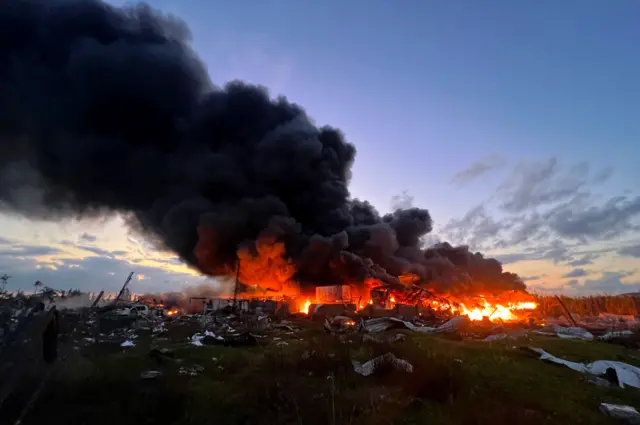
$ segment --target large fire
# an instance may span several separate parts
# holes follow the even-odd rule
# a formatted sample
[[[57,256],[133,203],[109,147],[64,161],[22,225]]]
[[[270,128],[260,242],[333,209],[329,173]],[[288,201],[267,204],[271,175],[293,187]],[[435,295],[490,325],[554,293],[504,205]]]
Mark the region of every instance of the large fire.
[[[352,305],[354,310],[367,314],[378,314],[372,311],[393,310],[398,306],[415,306],[420,310],[424,308],[431,309],[437,316],[466,315],[471,321],[513,322],[526,320],[531,310],[538,308],[530,295],[523,291],[509,291],[509,297],[488,297],[470,293],[465,295],[435,294],[432,289],[419,286],[419,277],[411,274],[399,276],[396,283],[383,282],[371,277],[357,283],[326,287],[317,287],[315,296],[310,296],[309,292],[302,293],[299,283],[295,279],[296,268],[291,259],[286,256],[284,244],[271,234],[262,234],[254,245],[238,249],[240,271],[228,269],[225,274],[230,276],[235,274],[240,282],[244,282],[244,293],[239,296],[261,296],[294,304],[292,310],[304,314],[309,314],[311,304],[339,304]],[[201,230],[196,255],[202,260],[213,254],[204,249],[208,246],[207,237],[213,237],[212,233]]]
[[[479,321],[488,320],[495,323],[504,322],[516,322],[526,320],[530,313],[538,307],[537,303],[533,301],[521,301],[491,302],[483,297],[470,297],[463,300],[456,298],[449,299],[445,297],[438,300],[434,299],[421,304],[423,307],[427,307],[438,313],[467,316],[472,321]],[[353,302],[357,311],[362,311],[367,307],[373,307],[375,303],[380,310],[393,310],[398,305],[413,305],[402,300],[397,301],[401,296],[390,295],[385,303],[380,302],[374,303],[373,299],[364,300],[361,298]],[[308,315],[311,304],[322,304],[323,300],[305,298],[304,301],[300,300],[298,306],[298,312]],[[334,302],[340,304],[344,302]]]
[[[522,302],[508,303],[507,305],[495,304],[491,304],[486,301],[480,306],[476,306],[472,308],[467,308],[464,304],[460,304],[459,312],[463,315],[466,315],[473,321],[483,320],[485,317],[492,321],[504,321],[502,322],[518,321],[522,319],[522,316],[517,313],[523,310],[534,310],[538,305],[534,302]]]

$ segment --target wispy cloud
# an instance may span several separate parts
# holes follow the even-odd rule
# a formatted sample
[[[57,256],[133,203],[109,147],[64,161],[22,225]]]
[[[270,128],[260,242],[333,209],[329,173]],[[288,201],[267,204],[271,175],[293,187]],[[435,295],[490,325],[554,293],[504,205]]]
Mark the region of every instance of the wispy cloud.
[[[624,256],[632,257],[636,258],[640,258],[640,244],[636,244],[636,245],[627,246],[622,248],[618,250],[618,254]]]
[[[474,162],[470,164],[464,169],[455,174],[451,179],[451,183],[458,186],[463,186],[479,178],[484,175],[505,165],[506,163],[503,159],[494,155],[493,156],[489,156]]]
[[[584,269],[580,268],[576,268],[567,273],[563,275],[563,278],[577,278],[587,276],[589,273]]]

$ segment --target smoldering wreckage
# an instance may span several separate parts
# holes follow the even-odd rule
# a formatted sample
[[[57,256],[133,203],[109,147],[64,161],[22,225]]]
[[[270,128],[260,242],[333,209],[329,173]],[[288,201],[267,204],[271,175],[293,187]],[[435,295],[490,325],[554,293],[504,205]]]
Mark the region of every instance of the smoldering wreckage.
[[[120,339],[124,347],[135,345],[135,329],[147,328],[160,335],[165,324],[198,321],[203,329],[189,341],[195,345],[211,343],[233,345],[264,343],[270,337],[259,338],[257,331],[295,333],[295,320],[320,320],[328,333],[371,335],[397,327],[409,332],[450,332],[470,337],[481,334],[489,341],[533,331],[595,339],[609,331],[631,331],[636,320],[604,319],[585,331],[568,312],[565,327],[536,315],[536,302],[517,275],[504,271],[499,261],[444,242],[425,249],[422,242],[434,225],[427,209],[405,208],[381,216],[370,203],[352,198],[347,188],[356,151],[339,130],[328,126],[318,127],[302,108],[283,97],[271,98],[265,88],[237,81],[220,88],[211,82],[205,65],[192,49],[187,24],[144,5],[113,6],[98,0],[8,0],[0,3],[0,25],[8,35],[0,44],[0,206],[7,211],[34,219],[57,220],[119,214],[128,225],[162,250],[169,251],[202,274],[233,282],[233,292],[217,298],[179,294],[150,294],[135,305],[124,307],[120,298],[106,306],[62,310],[64,315],[88,326],[87,344]],[[23,315],[37,317],[49,334],[56,330],[60,314],[52,302],[37,309],[13,308],[5,336]],[[355,365],[364,374],[374,366]],[[407,371],[410,366],[397,361]]]

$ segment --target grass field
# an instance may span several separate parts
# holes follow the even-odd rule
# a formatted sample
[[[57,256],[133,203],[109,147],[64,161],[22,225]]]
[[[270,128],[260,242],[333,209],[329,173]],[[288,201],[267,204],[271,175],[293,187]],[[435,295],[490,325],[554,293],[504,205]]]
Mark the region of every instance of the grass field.
[[[187,342],[196,325],[173,326],[165,339],[141,334],[133,348],[121,348],[118,343],[89,343],[78,349],[72,349],[72,338],[67,341],[63,356],[54,368],[39,398],[22,423],[27,424],[57,423],[101,425],[128,424],[271,424],[325,425],[350,424],[608,424],[617,423],[598,412],[600,402],[640,405],[640,391],[632,389],[604,388],[585,381],[585,377],[566,368],[545,363],[517,348],[524,346],[541,347],[555,355],[578,361],[605,359],[620,360],[640,366],[640,353],[612,344],[539,337],[493,343],[465,340],[449,336],[407,334],[406,341],[390,343],[362,342],[362,334],[340,338],[325,334],[319,325],[302,321],[300,330],[267,335],[254,347],[193,346]],[[364,377],[353,372],[352,359],[364,361],[388,351],[414,364],[414,373],[397,372],[388,365],[381,365],[372,376]],[[154,379],[141,379],[141,373],[151,369],[161,371],[163,375]],[[170,355],[153,356],[149,353],[156,348],[170,348]],[[180,374],[180,370],[195,368],[195,376]]]

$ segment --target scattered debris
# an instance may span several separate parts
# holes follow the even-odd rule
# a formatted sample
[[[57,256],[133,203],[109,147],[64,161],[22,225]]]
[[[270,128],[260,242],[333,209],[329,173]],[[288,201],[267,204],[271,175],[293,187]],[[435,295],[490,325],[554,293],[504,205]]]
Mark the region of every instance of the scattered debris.
[[[456,316],[439,326],[435,327],[420,326],[394,317],[385,317],[375,318],[364,321],[363,326],[364,330],[370,333],[374,333],[383,332],[389,329],[398,328],[405,328],[415,332],[424,333],[454,332],[461,329],[470,322],[468,316]]]
[[[385,342],[381,339],[377,337],[370,334],[364,334],[361,341],[366,342],[382,343]],[[391,343],[396,342],[398,342],[406,340],[406,335],[404,334],[398,333],[387,338],[387,342]]]
[[[602,413],[613,418],[626,421],[630,424],[635,425],[640,425],[640,414],[634,407],[626,405],[617,405],[613,404],[601,403],[599,408]]]
[[[197,346],[201,346],[205,345],[200,341],[205,337],[202,335],[198,334],[194,334],[191,338],[191,344]]]
[[[144,379],[154,379],[162,375],[162,372],[153,370],[149,370],[149,371],[144,372],[141,374],[141,378]]]
[[[537,334],[555,336],[568,339],[575,338],[590,341],[594,340],[594,335],[585,329],[578,327],[565,327],[553,324],[547,327],[542,328],[540,331],[536,331]]]
[[[324,324],[325,330],[329,333],[343,333],[349,331],[356,331],[360,329],[356,322],[353,318],[345,316],[338,315],[331,318],[332,319],[326,318]]]
[[[605,360],[600,360],[587,364],[568,361],[554,356],[539,348],[528,347],[530,350],[539,354],[541,360],[566,366],[578,372],[585,374],[590,374],[596,376],[605,376],[612,379],[622,388],[628,386],[636,388],[640,388],[640,368],[622,362]]]
[[[376,368],[383,364],[388,364],[393,366],[397,371],[413,372],[413,365],[405,360],[397,358],[393,353],[387,353],[386,354],[379,356],[364,363],[363,364],[355,360],[352,360],[352,364],[355,372],[363,376],[370,376],[376,369]]]
[[[635,334],[634,333],[634,332],[630,330],[625,330],[621,331],[610,331],[598,337],[599,340],[608,341],[615,338],[620,338],[629,337]]]
[[[487,337],[482,340],[484,342],[491,342],[500,341],[508,338],[508,335],[505,333],[499,333],[501,334],[496,334],[487,336]]]
[[[184,367],[184,366],[179,368],[178,373],[181,375],[196,376],[202,372],[204,371],[204,367],[203,367],[199,365],[194,365],[190,367]]]

